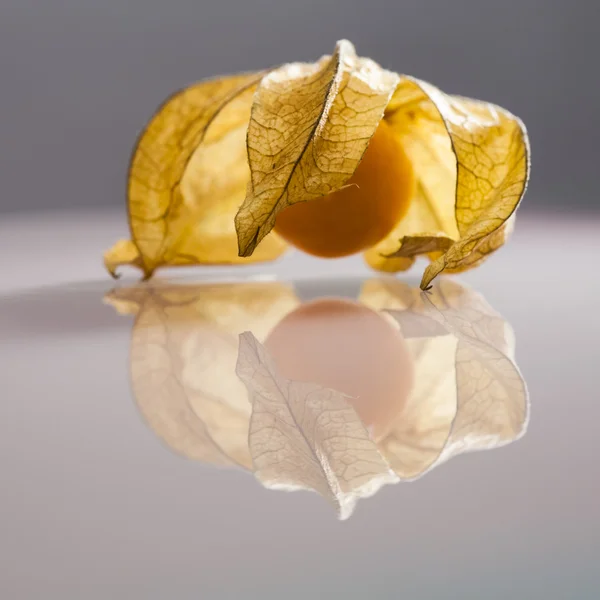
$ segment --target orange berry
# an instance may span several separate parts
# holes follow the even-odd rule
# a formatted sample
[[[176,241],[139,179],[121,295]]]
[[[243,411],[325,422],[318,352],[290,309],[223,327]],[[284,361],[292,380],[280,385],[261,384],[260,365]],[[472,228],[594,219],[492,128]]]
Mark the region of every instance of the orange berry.
[[[414,176],[411,164],[394,132],[382,119],[357,169],[342,189],[321,198],[292,205],[278,213],[274,230],[288,242],[307,253],[320,257],[331,258],[349,255],[368,249],[386,237],[407,212],[414,189]]]

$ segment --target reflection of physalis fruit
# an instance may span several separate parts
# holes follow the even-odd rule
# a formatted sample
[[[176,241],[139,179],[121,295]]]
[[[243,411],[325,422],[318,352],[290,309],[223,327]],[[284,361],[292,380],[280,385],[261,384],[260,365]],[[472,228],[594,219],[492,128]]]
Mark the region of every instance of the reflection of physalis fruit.
[[[288,379],[313,383],[342,392],[348,396],[348,400],[376,441],[384,437],[394,420],[403,411],[413,384],[413,367],[410,353],[401,333],[393,321],[357,302],[332,298],[326,298],[301,305],[281,320],[266,338],[265,346],[274,360],[280,374]]]
[[[120,241],[104,255],[106,267],[114,276],[121,265],[140,267],[147,279],[160,267],[202,264],[240,264],[278,259],[289,243],[316,256],[334,257],[363,252],[366,262],[377,271],[395,272],[408,269],[419,255],[431,260],[420,283],[424,290],[441,271],[458,272],[478,266],[507,240],[529,176],[529,145],[524,125],[516,116],[493,104],[446,94],[427,82],[384,69],[370,59],[358,56],[350,41],[338,41],[332,54],[312,63],[289,63],[270,70],[205,80],[173,94],[156,112],[139,138],[132,155],[127,192],[131,239]]]
[[[265,486],[276,489],[312,489],[332,501],[341,517],[349,516],[357,499],[374,494],[383,484],[416,478],[453,456],[470,450],[494,448],[515,440],[524,432],[528,414],[527,390],[513,358],[514,342],[510,328],[477,293],[445,280],[426,295],[393,278],[364,281],[358,300],[323,297],[301,305],[291,286],[279,283],[142,286],[116,289],[106,297],[121,313],[137,313],[131,340],[131,374],[135,399],[148,424],[169,447],[189,458],[213,464],[238,466],[252,471]]]

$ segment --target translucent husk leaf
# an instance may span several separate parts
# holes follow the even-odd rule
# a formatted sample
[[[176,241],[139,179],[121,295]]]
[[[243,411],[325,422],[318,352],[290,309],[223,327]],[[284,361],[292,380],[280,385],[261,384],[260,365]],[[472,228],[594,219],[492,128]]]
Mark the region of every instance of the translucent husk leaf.
[[[130,367],[133,393],[137,406],[151,428],[172,450],[189,458],[216,465],[239,465],[250,470],[252,464],[247,444],[248,426],[251,408],[244,387],[234,374],[238,353],[238,335],[250,327],[261,340],[298,302],[293,290],[286,284],[262,283],[139,286],[115,289],[104,299],[121,313],[136,314],[131,338]]]
[[[250,260],[238,258],[234,217],[244,197],[250,177],[246,153],[246,134],[253,94],[265,72],[239,75],[201,82],[175,94],[162,105],[141,134],[133,153],[128,180],[128,212],[132,240],[119,242],[105,254],[105,264],[113,276],[119,266],[126,264],[142,268],[146,279],[159,267],[184,265],[252,262],[276,259],[284,250],[286,245],[274,235],[270,236]]]
[[[262,79],[255,95],[248,130],[248,157],[252,176],[247,195],[236,217],[240,256],[250,256],[273,227],[278,212],[295,203],[316,199],[341,188],[355,171],[380,121],[399,79],[398,75],[383,69],[371,60],[357,57],[351,42],[343,40],[338,43],[332,56],[324,58],[314,64],[288,64],[272,71]]]
[[[279,374],[273,360],[265,349],[249,331],[240,336],[240,346],[237,373],[248,389],[252,405],[248,442],[253,461],[255,475],[267,488],[292,491],[299,489],[314,490],[334,505],[341,520],[350,516],[358,499],[373,495],[385,484],[397,482],[397,478],[379,452],[356,412],[342,393],[307,382],[290,381]]]
[[[404,76],[386,109],[385,119],[394,129],[412,163],[417,180],[416,192],[407,214],[384,240],[365,253],[366,260],[375,269],[391,272],[408,269],[417,255],[428,255],[432,261],[422,277],[421,288],[425,290],[441,271],[460,272],[477,266],[504,243],[512,229],[514,213],[525,191],[529,174],[529,150],[527,134],[523,123],[505,110],[492,104],[445,94],[430,84]]]

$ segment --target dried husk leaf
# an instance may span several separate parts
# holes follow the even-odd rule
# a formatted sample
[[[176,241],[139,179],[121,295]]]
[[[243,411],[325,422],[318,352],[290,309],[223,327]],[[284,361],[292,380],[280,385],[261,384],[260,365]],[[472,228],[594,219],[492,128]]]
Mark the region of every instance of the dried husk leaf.
[[[324,58],[314,64],[288,64],[272,71],[262,79],[255,95],[248,130],[248,156],[252,179],[246,198],[236,217],[240,256],[250,256],[274,226],[277,213],[294,203],[313,200],[340,189],[355,171],[380,121],[399,80],[398,75],[383,69],[371,60],[357,57],[351,42],[343,40],[338,43],[332,56]]]
[[[505,242],[514,225],[514,213],[524,193],[529,175],[529,149],[526,129],[519,119],[496,105],[445,94],[431,84],[382,69],[371,60],[357,57],[351,43],[342,39],[333,54],[313,64],[292,63],[267,72],[240,75],[202,82],[175,94],[159,110],[140,137],[132,159],[128,188],[128,203],[132,240],[120,242],[105,254],[105,266],[114,275],[121,264],[141,267],[147,279],[160,266],[233,263],[274,259],[284,251],[285,243],[271,232],[278,212],[295,203],[313,200],[340,189],[353,174],[382,118],[393,128],[412,164],[417,182],[409,211],[384,240],[365,253],[366,262],[379,271],[395,272],[409,269],[420,254],[431,259],[420,284],[425,290],[440,272],[461,272],[479,265]]]
[[[134,242],[130,240],[120,240],[104,253],[104,263],[105,267],[114,278],[118,278],[118,268],[125,264],[136,267],[143,270],[143,263],[138,249]]]
[[[409,269],[417,255],[428,255],[432,260],[421,281],[421,288],[425,290],[441,271],[460,272],[478,265],[505,242],[512,228],[514,213],[526,189],[530,167],[528,137],[523,123],[515,116],[495,105],[465,98],[447,95],[432,85],[416,79],[404,77],[386,109],[385,119],[394,129],[412,163],[417,180],[416,192],[408,212],[386,239],[365,253],[366,261],[375,269],[391,272]]]
[[[113,290],[106,298],[120,313],[136,313],[131,339],[130,366],[133,393],[138,408],[153,431],[172,450],[189,458],[217,465],[238,465],[250,470],[252,464],[247,445],[248,425],[251,408],[244,388],[235,375],[238,352],[238,334],[251,327],[262,340],[281,318],[299,304],[291,287],[278,283],[242,283],[238,284],[170,285],[138,286]]]
[[[250,177],[246,154],[246,134],[253,94],[265,72],[259,72],[200,82],[175,94],[162,105],[142,133],[133,152],[128,179],[128,212],[132,240],[119,242],[105,254],[105,266],[114,276],[119,266],[127,264],[141,268],[146,279],[159,267],[204,264],[251,262],[275,259],[285,250],[285,243],[274,235],[268,238],[250,261],[238,258],[234,217],[243,199]]]
[[[373,495],[386,483],[395,483],[397,479],[379,452],[356,412],[342,393],[307,382],[290,381],[279,374],[273,360],[265,349],[249,331],[240,336],[240,347],[237,373],[248,388],[252,404],[252,413],[248,440],[256,477],[268,488],[288,490],[306,489],[315,491],[334,505],[341,520],[351,515],[358,499]]]

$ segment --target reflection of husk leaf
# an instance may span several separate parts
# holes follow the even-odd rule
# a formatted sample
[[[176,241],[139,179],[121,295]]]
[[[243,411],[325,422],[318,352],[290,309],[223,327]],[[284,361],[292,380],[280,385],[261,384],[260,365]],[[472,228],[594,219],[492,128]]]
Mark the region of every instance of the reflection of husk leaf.
[[[191,458],[215,464],[238,464],[250,469],[252,464],[247,445],[248,423],[251,410],[243,384],[234,376],[238,352],[238,335],[250,326],[262,340],[280,319],[299,303],[290,287],[280,283],[241,283],[237,284],[185,285],[165,285],[119,288],[110,293],[106,300],[122,312],[136,313],[131,342],[130,368],[134,396],[139,409],[158,436],[172,449]]]
[[[405,409],[388,428],[389,433],[375,445],[343,394],[305,382],[291,382],[280,376],[261,344],[273,327],[300,303],[290,287],[278,283],[137,287],[112,291],[107,300],[122,312],[137,313],[132,336],[131,368],[135,399],[148,424],[169,447],[190,458],[218,465],[238,465],[253,471],[265,486],[280,489],[313,489],[331,501],[342,518],[350,514],[358,498],[370,495],[385,483],[416,478],[453,456],[470,450],[495,448],[515,440],[523,434],[529,414],[526,387],[513,359],[513,340],[511,328],[476,293],[446,280],[427,294],[391,278],[364,282],[359,299],[363,305],[388,315],[405,336],[415,368],[415,385]],[[251,330],[241,340],[238,353],[238,334]],[[250,403],[242,382],[250,391]],[[241,380],[235,377],[236,362]]]

